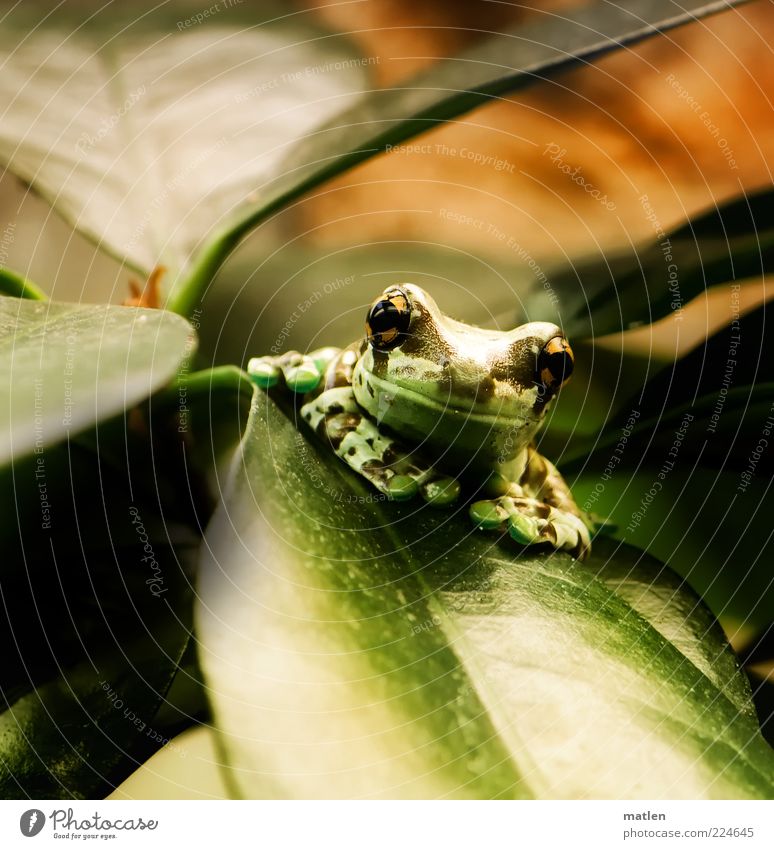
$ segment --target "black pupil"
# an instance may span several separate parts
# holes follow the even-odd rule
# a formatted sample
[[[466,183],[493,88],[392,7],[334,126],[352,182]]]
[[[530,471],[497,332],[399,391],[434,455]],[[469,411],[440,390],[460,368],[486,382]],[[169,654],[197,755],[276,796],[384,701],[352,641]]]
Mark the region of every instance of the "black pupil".
[[[369,324],[373,334],[379,334],[387,332],[394,329],[400,329],[401,319],[401,313],[393,303],[387,299],[382,299],[375,303],[371,310],[369,318]]]
[[[367,320],[369,340],[374,347],[380,350],[389,350],[401,344],[409,327],[411,316],[406,296],[399,290],[387,293],[372,305]]]

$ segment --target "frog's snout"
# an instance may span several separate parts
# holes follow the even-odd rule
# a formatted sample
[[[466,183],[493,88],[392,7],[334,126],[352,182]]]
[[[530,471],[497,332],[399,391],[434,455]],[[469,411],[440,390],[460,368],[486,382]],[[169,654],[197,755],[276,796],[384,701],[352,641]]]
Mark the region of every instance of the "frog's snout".
[[[496,384],[488,368],[481,368],[477,363],[469,362],[460,362],[454,363],[447,361],[443,367],[449,387],[450,393],[453,397],[466,400],[473,403],[483,403],[489,401],[495,394]]]

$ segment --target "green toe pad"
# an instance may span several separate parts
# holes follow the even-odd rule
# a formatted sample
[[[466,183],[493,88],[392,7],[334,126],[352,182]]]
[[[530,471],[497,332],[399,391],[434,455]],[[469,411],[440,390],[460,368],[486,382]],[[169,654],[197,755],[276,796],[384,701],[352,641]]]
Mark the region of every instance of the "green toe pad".
[[[461,489],[459,482],[450,477],[436,479],[423,487],[423,494],[427,502],[435,506],[444,507],[455,502],[459,497]]]
[[[300,365],[289,368],[285,371],[285,378],[288,388],[292,391],[301,394],[308,392],[316,388],[319,383],[321,376],[313,361],[307,360]]]
[[[493,502],[484,500],[473,503],[470,507],[469,513],[473,522],[480,527],[487,530],[496,529],[502,526],[504,522],[504,517],[502,512]]]
[[[323,374],[334,356],[338,353],[339,349],[334,347],[325,347],[311,352],[308,356],[314,363],[320,374]]]
[[[280,375],[280,369],[266,358],[253,358],[249,360],[247,367],[248,374],[253,382],[261,388],[270,388],[278,383]]]
[[[527,545],[540,541],[540,534],[536,531],[534,523],[530,518],[517,514],[509,516],[508,523],[508,529],[511,537],[518,542]]]
[[[415,496],[418,490],[418,484],[414,479],[406,475],[397,475],[389,481],[387,489],[387,494],[390,499],[397,501],[404,501],[410,499]]]

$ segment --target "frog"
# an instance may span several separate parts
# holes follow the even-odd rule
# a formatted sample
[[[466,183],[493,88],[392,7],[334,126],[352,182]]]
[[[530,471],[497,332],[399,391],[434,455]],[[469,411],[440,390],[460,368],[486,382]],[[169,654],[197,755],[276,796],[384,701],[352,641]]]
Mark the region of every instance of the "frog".
[[[553,463],[537,451],[536,438],[552,402],[573,374],[575,359],[569,342],[558,324],[534,320],[506,331],[486,329],[446,316],[427,292],[412,282],[391,285],[375,298],[367,312],[363,337],[346,347],[323,347],[304,354],[297,351],[251,358],[246,371],[260,389],[293,398],[301,421],[350,468],[390,501],[401,502],[420,497],[433,507],[448,508],[467,498],[468,513],[476,529],[507,535],[523,546],[545,544],[584,560],[590,554],[594,520],[578,507],[567,484]]]

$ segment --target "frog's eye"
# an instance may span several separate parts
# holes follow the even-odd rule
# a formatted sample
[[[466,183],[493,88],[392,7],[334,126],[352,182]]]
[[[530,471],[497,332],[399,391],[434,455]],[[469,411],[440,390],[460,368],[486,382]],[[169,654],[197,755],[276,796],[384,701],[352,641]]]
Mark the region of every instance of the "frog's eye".
[[[368,313],[366,321],[366,333],[369,343],[378,350],[387,351],[399,345],[404,339],[409,328],[411,317],[411,306],[407,295],[401,290],[397,288],[390,288],[382,296],[374,302]]]
[[[556,336],[547,342],[540,352],[537,359],[537,373],[536,378],[537,382],[553,392],[557,391],[571,376],[574,366],[574,356],[567,339],[562,336]]]

